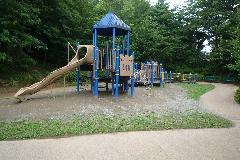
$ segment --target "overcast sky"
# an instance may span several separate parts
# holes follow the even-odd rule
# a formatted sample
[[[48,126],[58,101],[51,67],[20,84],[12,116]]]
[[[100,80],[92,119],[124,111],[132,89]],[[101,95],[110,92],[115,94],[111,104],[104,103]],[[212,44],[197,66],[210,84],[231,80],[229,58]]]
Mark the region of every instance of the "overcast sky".
[[[183,2],[186,0],[166,0],[167,3],[169,3],[171,9],[172,8],[175,6],[177,6],[185,3]],[[151,5],[152,4],[156,4],[158,0],[150,0]]]

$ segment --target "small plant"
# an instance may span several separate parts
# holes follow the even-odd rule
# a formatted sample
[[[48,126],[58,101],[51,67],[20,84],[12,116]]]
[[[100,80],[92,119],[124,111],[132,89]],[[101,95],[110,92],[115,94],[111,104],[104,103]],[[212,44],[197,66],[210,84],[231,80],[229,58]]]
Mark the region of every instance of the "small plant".
[[[237,103],[240,103],[240,87],[239,87],[236,92],[234,98]]]
[[[13,86],[17,86],[18,85],[18,81],[12,78],[10,78],[8,85],[12,87]]]

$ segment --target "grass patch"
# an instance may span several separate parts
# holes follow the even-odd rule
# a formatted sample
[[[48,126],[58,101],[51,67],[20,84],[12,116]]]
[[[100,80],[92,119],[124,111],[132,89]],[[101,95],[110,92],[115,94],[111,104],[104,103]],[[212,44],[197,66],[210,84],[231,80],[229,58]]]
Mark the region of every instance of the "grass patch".
[[[231,121],[225,119],[215,115],[208,113],[195,112],[191,112],[183,114],[170,114],[160,117],[154,114],[143,115],[139,116],[123,117],[116,117],[96,116],[88,118],[74,118],[70,120],[54,120],[32,121],[23,121],[7,123],[3,122],[0,122],[0,140],[19,139],[28,139],[32,138],[53,137],[64,136],[81,135],[118,132],[135,131],[161,130],[168,129],[174,129],[197,128],[224,128],[231,127],[232,125]]]
[[[236,92],[234,98],[236,102],[240,104],[240,87],[239,87]]]
[[[214,89],[215,87],[214,85],[210,84],[192,84],[184,83],[181,83],[177,84],[177,85],[183,88],[187,91],[187,95],[191,98],[195,100],[197,100],[201,97],[200,96]]]

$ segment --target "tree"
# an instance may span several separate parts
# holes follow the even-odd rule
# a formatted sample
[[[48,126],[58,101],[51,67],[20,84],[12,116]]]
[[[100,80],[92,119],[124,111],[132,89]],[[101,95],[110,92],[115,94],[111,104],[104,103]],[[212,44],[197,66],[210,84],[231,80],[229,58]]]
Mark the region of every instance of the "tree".
[[[34,28],[41,23],[41,19],[39,17],[40,12],[38,8],[34,7],[29,1],[23,1],[19,2],[14,0],[10,1],[6,0],[2,0],[0,3],[0,47],[0,68],[1,72],[9,70],[9,66],[16,66],[25,69],[29,66],[36,63],[31,55],[33,49],[39,50],[40,49],[46,49],[45,45],[34,33]]]
[[[227,74],[231,74],[228,66],[234,63],[234,58],[233,53],[237,51],[232,46],[232,42],[236,43],[236,38],[238,39],[240,38],[235,37],[234,31],[237,26],[239,26],[239,20],[235,18],[237,14],[237,6],[239,2],[236,0],[215,0],[209,1],[197,0],[194,6],[196,10],[197,17],[196,21],[200,29],[206,34],[209,41],[212,47],[212,51],[209,56],[209,61],[213,67],[212,68],[212,73],[224,75]]]

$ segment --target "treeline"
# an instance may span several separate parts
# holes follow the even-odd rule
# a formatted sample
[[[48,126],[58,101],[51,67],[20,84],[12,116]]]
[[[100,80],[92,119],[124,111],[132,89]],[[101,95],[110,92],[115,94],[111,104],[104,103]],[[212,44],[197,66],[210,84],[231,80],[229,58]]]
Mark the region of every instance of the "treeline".
[[[103,16],[110,11],[114,12],[128,24],[132,29],[131,42],[132,48],[136,53],[136,62],[152,60],[164,63],[167,68],[177,72],[196,72],[204,74],[239,77],[240,69],[240,8],[238,0],[213,0],[209,1],[195,0],[190,0],[185,7],[172,9],[169,9],[168,4],[161,0],[156,5],[151,6],[148,1],[142,0],[41,0],[0,0],[0,73],[0,77],[6,73],[13,72],[29,72],[36,66],[50,66],[50,68],[64,65],[67,60],[67,42],[74,43],[78,41],[82,44],[92,44],[92,25]],[[211,46],[211,51],[207,52],[203,51],[204,43],[207,39]]]

